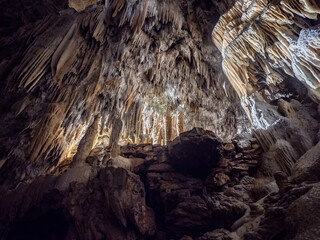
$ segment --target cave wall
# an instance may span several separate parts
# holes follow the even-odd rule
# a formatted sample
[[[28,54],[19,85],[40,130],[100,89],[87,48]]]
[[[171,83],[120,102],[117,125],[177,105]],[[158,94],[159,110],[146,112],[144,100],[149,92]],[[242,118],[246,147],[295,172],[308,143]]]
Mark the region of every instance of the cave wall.
[[[40,13],[35,18],[27,17],[10,27],[12,34],[1,38],[2,45],[1,58],[1,108],[3,113],[0,120],[4,128],[1,132],[1,156],[3,179],[32,177],[45,173],[65,159],[73,156],[78,145],[96,115],[100,113],[99,133],[112,134],[113,123],[118,119],[122,121],[124,127],[121,134],[128,138],[143,136],[143,131],[151,133],[154,142],[161,136],[160,144],[166,142],[168,119],[176,119],[172,131],[168,134],[172,139],[179,134],[179,129],[188,130],[195,126],[205,127],[214,131],[221,137],[229,138],[250,124],[243,115],[236,95],[221,70],[218,51],[211,41],[211,32],[215,21],[213,17],[218,15],[212,2],[180,1],[134,1],[134,3],[123,1],[106,1],[88,7],[83,11],[77,12],[73,9],[67,8],[67,2],[51,2],[37,6]],[[164,112],[172,111],[172,116],[162,115],[157,112],[142,112],[150,96],[167,99],[168,105]],[[34,5],[28,2],[21,8],[13,2],[8,5],[12,11],[23,12]],[[148,125],[146,120],[152,116],[153,125]],[[32,166],[33,171],[26,170],[26,166]],[[16,15],[12,15],[9,22],[13,22]],[[4,12],[4,18],[9,14]]]
[[[319,239],[319,162],[320,118],[318,78],[318,18],[319,9],[314,1],[171,1],[149,0],[92,1],[45,1],[40,3],[28,0],[22,5],[15,1],[1,1],[1,20],[0,79],[2,87],[0,93],[0,239],[25,239],[26,235],[41,239],[177,239],[184,240],[233,239]],[[150,142],[169,145],[165,146],[147,144],[118,146],[118,142],[129,143]],[[194,126],[201,126],[214,132],[196,128],[186,132]]]
[[[225,73],[241,99],[242,105],[250,119],[257,126],[261,125],[261,121],[257,121],[255,106],[256,98],[269,103],[280,98],[285,96],[281,90],[284,81],[294,86],[294,78],[299,80],[308,90],[309,96],[315,101],[319,103],[319,74],[320,67],[318,59],[320,35],[318,17],[320,10],[319,3],[313,0],[309,1],[277,1],[259,0],[257,1],[237,1],[233,7],[220,18],[212,33],[213,40],[221,52],[223,57],[222,66]]]

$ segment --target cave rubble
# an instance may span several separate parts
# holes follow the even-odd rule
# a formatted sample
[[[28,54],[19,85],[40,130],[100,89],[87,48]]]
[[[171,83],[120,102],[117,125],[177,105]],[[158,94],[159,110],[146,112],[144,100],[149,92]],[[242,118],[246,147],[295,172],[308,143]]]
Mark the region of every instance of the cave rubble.
[[[0,160],[0,240],[50,239],[55,240],[151,240],[293,240],[320,239],[320,104],[320,3],[316,0],[114,0],[70,0],[18,1],[0,0]]]

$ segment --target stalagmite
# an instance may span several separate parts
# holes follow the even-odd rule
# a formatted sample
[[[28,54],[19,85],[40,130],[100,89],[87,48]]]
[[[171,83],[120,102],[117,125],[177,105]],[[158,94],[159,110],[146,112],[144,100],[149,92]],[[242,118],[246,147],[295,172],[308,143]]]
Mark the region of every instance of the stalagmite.
[[[0,239],[109,240],[169,239],[192,240],[226,239],[231,240],[260,239],[281,240],[320,239],[320,54],[319,0],[65,0],[17,1],[3,0],[0,6]]]
[[[112,125],[112,129],[109,142],[109,146],[116,145],[117,145],[119,141],[120,135],[123,125],[122,121],[121,119],[116,117],[117,118],[114,118]]]
[[[173,131],[172,127],[172,123],[173,119],[172,119],[170,110],[168,109],[166,113],[166,142],[171,141],[172,139],[172,131]]]
[[[84,164],[86,159],[89,155],[90,151],[92,150],[95,139],[97,137],[98,131],[99,121],[101,120],[101,116],[99,114],[94,117],[94,121],[93,122],[89,127],[80,142],[75,155],[73,158],[73,165],[76,166],[80,166]]]

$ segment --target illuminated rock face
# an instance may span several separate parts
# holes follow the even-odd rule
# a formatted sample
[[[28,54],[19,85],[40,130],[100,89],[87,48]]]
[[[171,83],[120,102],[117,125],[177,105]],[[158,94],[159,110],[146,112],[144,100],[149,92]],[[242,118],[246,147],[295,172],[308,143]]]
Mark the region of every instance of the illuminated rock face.
[[[108,145],[108,140],[139,143],[148,142],[164,144],[177,136],[180,132],[189,130],[193,127],[203,127],[214,132],[220,137],[227,139],[249,126],[248,121],[244,116],[235,92],[221,71],[219,51],[212,43],[213,16],[219,17],[214,6],[211,2],[180,1],[105,1],[105,5],[100,3],[89,6],[79,13],[73,9],[67,8],[68,2],[44,4],[40,9],[45,12],[32,21],[25,18],[18,31],[16,26],[11,28],[16,30],[14,35],[2,38],[0,79],[3,87],[0,91],[3,113],[0,117],[0,123],[7,128],[2,131],[3,150],[0,157],[5,164],[1,170],[9,174],[6,170],[12,164],[17,166],[17,176],[34,176],[48,171],[65,159],[74,155],[82,138],[94,140],[93,145],[100,144]],[[100,113],[96,138],[91,137],[88,128]],[[27,163],[40,170],[33,173],[24,174]],[[69,5],[76,4],[81,2],[69,1]],[[16,11],[25,11],[15,5]],[[165,99],[166,104],[161,104],[161,99]],[[28,1],[24,5],[30,7]]]
[[[98,2],[100,1],[98,0],[69,0],[69,6],[70,8],[74,8],[75,10],[80,11],[84,10],[85,8]]]
[[[319,100],[319,27],[316,20],[319,10],[314,2],[305,0],[294,1],[176,0],[107,0],[103,1],[77,0],[42,1],[26,0],[21,4],[8,0],[0,0],[0,99],[0,239],[24,239],[28,236],[33,239],[108,239],[113,240],[162,239],[320,239],[319,199],[320,145],[320,105],[312,100]],[[217,48],[212,41],[212,31],[217,21],[213,36]],[[246,117],[239,99],[253,124]]]
[[[258,92],[268,101],[273,100],[276,93],[277,86],[286,78],[289,76],[299,79],[309,90],[309,95],[319,101],[320,97],[320,57],[319,53],[320,45],[320,27],[315,26],[318,15],[320,12],[319,2],[312,0],[300,1],[294,0],[270,1],[266,0],[248,1],[240,0],[225,14],[221,16],[213,31],[212,37],[215,44],[221,52],[223,57],[222,68],[241,99],[243,108],[254,123],[253,103],[250,99],[251,95]]]

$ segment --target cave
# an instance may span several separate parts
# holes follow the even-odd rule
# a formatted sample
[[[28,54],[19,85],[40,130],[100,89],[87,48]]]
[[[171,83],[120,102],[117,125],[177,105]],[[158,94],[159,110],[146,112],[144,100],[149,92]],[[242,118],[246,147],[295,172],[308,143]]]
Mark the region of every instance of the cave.
[[[26,239],[87,240],[320,240],[320,5],[318,0],[54,0],[33,1],[0,0],[0,240]]]

